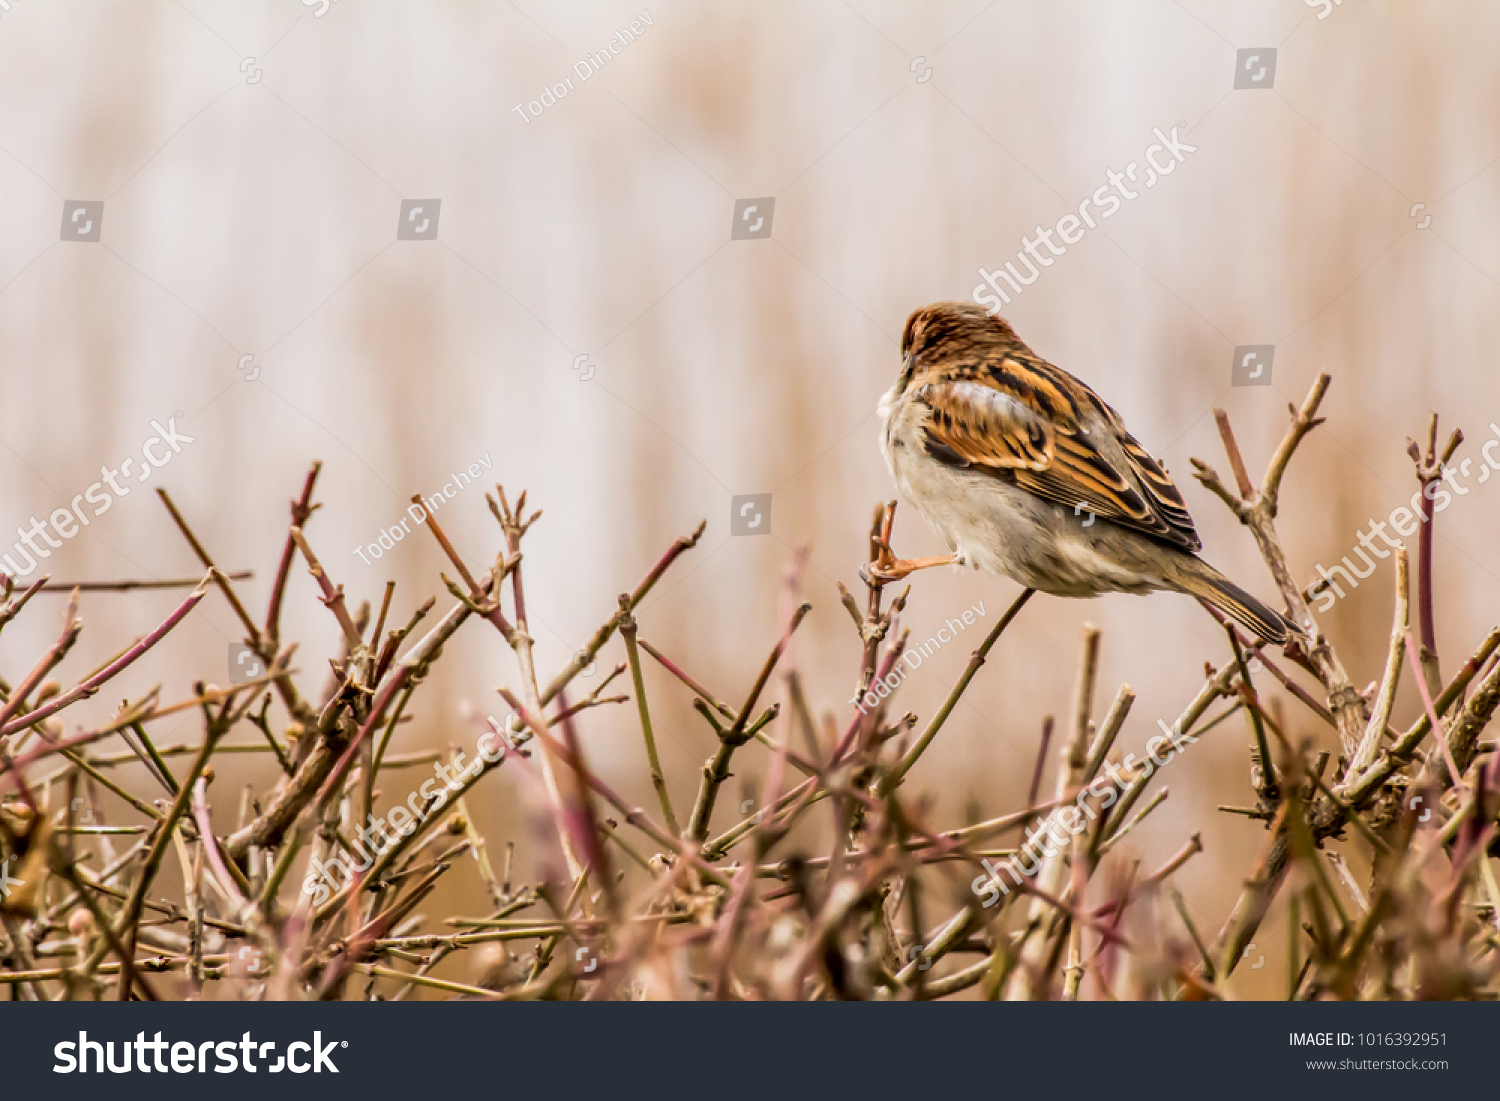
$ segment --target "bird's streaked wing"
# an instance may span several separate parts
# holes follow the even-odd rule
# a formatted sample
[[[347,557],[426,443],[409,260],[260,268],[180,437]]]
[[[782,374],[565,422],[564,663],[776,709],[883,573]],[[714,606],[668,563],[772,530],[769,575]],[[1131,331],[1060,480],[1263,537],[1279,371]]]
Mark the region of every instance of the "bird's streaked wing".
[[[1042,360],[1010,353],[997,361],[989,357],[933,365],[913,378],[914,398],[931,409],[925,430],[929,453],[943,462],[985,471],[1060,505],[1080,507],[1109,520],[1195,552],[1201,545],[1175,483],[1125,429],[1117,414],[1082,383]],[[1124,453],[1124,470],[1111,461],[1083,426],[1090,409],[1109,423]]]

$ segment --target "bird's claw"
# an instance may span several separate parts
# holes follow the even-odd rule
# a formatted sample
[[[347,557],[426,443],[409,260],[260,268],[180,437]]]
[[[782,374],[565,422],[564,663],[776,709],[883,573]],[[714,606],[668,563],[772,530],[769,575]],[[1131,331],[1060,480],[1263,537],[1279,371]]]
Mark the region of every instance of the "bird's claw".
[[[868,585],[882,585],[900,581],[913,571],[909,568],[903,568],[904,564],[898,560],[888,563],[868,563],[862,564],[859,571],[861,579]]]

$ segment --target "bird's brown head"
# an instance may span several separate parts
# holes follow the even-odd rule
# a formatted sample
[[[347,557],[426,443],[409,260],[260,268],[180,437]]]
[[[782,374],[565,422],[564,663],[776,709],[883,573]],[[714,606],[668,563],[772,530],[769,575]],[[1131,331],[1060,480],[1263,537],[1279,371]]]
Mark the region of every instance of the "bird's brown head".
[[[1007,322],[971,302],[948,301],[935,303],[917,309],[907,318],[902,339],[903,374],[909,378],[917,366],[953,355],[988,351],[1015,343],[1018,338]]]

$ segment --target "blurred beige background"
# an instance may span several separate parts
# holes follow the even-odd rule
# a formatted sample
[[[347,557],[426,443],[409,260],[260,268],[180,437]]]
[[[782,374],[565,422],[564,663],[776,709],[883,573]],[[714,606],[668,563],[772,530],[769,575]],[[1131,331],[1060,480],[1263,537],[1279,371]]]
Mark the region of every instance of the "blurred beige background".
[[[847,715],[858,649],[834,581],[855,586],[872,505],[893,492],[876,445],[875,404],[896,373],[902,321],[919,304],[971,295],[977,268],[998,266],[1176,124],[1196,153],[1048,267],[1005,313],[1033,349],[1094,385],[1179,479],[1212,562],[1264,597],[1275,591],[1247,533],[1189,475],[1188,456],[1208,458],[1228,477],[1210,409],[1226,407],[1257,476],[1317,372],[1333,374],[1326,424],[1303,445],[1290,473],[1279,527],[1304,583],[1417,488],[1403,446],[1434,409],[1478,446],[1500,414],[1500,5],[1437,3],[1269,3],[649,2],[650,26],[584,83],[573,66],[643,13],[630,3],[371,3],[115,2],[9,1],[0,37],[0,532],[64,506],[174,415],[195,441],[44,564],[56,580],[183,576],[197,565],[151,490],[165,484],[225,568],[254,568],[245,603],[263,611],[293,497],[312,458],[325,461],[309,538],[353,599],[378,600],[387,577],[398,581],[393,619],[441,591],[439,550],[424,531],[368,566],[353,552],[474,461],[547,512],[527,540],[527,592],[544,676],[569,657],[676,536],[708,518],[707,533],[640,612],[641,632],[727,699],[742,698],[775,635],[778,578],[795,547],[811,547],[799,654],[816,708]],[[1196,691],[1204,661],[1228,658],[1218,628],[1184,597],[1031,603],[914,775],[947,826],[973,801],[998,814],[1023,800],[1043,716],[1066,709],[1081,622],[1105,628],[1100,709],[1122,681],[1140,694],[1120,746],[1135,750]],[[1136,835],[1132,855],[1152,868],[1199,830],[1208,849],[1177,876],[1203,926],[1217,928],[1264,834],[1214,805],[1249,801],[1243,727],[1224,724],[1167,771],[1171,798]],[[1449,670],[1500,617],[1500,480],[1458,499],[1438,520],[1438,638]],[[515,667],[492,629],[469,623],[437,668],[398,749],[470,742],[463,702],[489,712]],[[177,700],[197,676],[223,683],[237,623],[215,594],[160,649],[90,704],[100,714],[158,682]],[[1377,677],[1389,624],[1390,561],[1323,620],[1359,685]],[[83,638],[61,672],[76,679],[159,621],[181,594],[88,597]],[[689,800],[711,739],[683,689],[652,666],[647,674],[673,790]],[[1008,581],[935,572],[916,577],[908,621],[920,638],[977,600],[997,616],[1017,591]],[[582,728],[588,749],[627,792],[649,796],[633,711],[594,711]],[[285,613],[307,690],[316,694],[338,634],[299,567]],[[0,667],[13,680],[54,637],[63,598],[54,595],[4,631]],[[499,534],[474,486],[439,515],[472,563],[492,561]],[[909,677],[899,703],[929,717],[968,659],[967,639]],[[491,845],[525,837],[514,779],[501,772],[478,800]],[[730,536],[731,496],[771,492],[770,537]],[[1231,387],[1234,346],[1275,345],[1271,387]],[[402,200],[441,199],[437,240],[396,240]],[[730,240],[736,200],[775,197],[770,238]],[[58,240],[68,200],[104,201],[98,242]],[[1273,87],[1232,90],[1239,49],[1276,50]],[[945,549],[912,512],[898,512],[896,546],[908,555]],[[476,876],[467,868],[432,908],[479,906]],[[575,88],[528,122],[512,109],[572,75]],[[1335,750],[1335,738],[1292,703],[1296,726]],[[269,783],[269,766],[234,779]],[[161,739],[196,738],[189,722]]]

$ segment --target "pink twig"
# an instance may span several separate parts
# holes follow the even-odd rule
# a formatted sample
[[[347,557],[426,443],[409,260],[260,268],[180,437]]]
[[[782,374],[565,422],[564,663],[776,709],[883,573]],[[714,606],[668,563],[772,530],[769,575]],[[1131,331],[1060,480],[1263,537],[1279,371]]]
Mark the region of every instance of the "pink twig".
[[[236,915],[242,912],[249,903],[240,893],[234,879],[225,866],[217,839],[213,833],[210,813],[206,801],[207,780],[201,776],[194,783],[192,794],[192,812],[212,871],[227,897],[234,906]]]
[[[332,583],[299,527],[294,526],[289,529],[290,537],[301,551],[308,564],[310,572],[317,582],[323,595],[322,601],[334,613],[342,628],[352,653],[364,645],[362,636],[349,615],[342,587]]]
[[[42,706],[0,727],[0,737],[29,727],[74,703],[95,694],[101,686],[135,661],[170,632],[206,595],[208,585],[217,571],[211,569],[208,574],[180,606],[173,611],[163,623],[103,669],[78,685]]]
[[[18,597],[11,599],[11,594],[14,590],[13,578],[0,569],[0,580],[4,585],[4,597],[6,602],[0,606],[0,629],[20,612],[27,602],[48,583],[50,575],[44,575],[40,577]]]
[[[280,613],[286,584],[294,555],[297,549],[295,539],[288,535],[274,580],[267,616],[265,634],[274,649],[279,640]],[[292,528],[302,529],[316,507],[310,504],[313,489],[322,465],[321,461],[315,461],[306,477],[300,499],[291,503]]]
[[[24,706],[25,701],[51,669],[61,662],[76,640],[82,626],[76,615],[78,604],[78,592],[75,587],[64,617],[64,625],[62,635],[20,684],[11,691],[10,699],[0,711],[0,728]]]
[[[1460,785],[1461,778],[1451,751],[1445,731],[1440,721],[1423,676],[1415,642],[1408,632],[1405,639],[1407,652],[1432,730],[1439,743],[1449,772],[1450,782],[1455,787]]]

